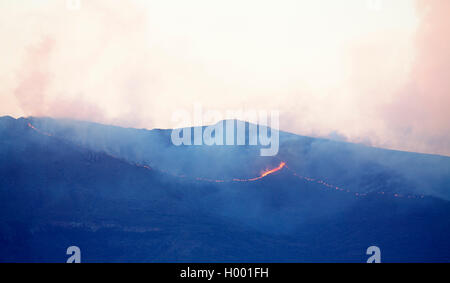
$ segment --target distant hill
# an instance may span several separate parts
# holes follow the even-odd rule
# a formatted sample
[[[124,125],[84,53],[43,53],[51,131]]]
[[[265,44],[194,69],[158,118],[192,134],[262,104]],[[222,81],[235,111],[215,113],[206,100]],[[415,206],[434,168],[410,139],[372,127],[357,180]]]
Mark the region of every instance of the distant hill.
[[[138,130],[70,120],[58,120],[47,118],[31,118],[27,120],[43,131],[95,151],[106,152],[129,161],[145,164],[158,169],[180,175],[185,175],[216,179],[245,178],[259,174],[262,169],[277,166],[281,160],[286,161],[289,167],[305,176],[322,180],[353,191],[362,193],[383,191],[388,192],[423,194],[450,200],[450,157],[397,151],[370,147],[364,145],[300,136],[280,131],[280,145],[279,154],[275,157],[260,157],[260,146],[174,146],[170,138],[171,130]],[[246,123],[246,136],[248,137],[249,123]]]
[[[66,262],[66,247],[73,245],[81,247],[83,262],[205,262],[216,261],[249,262],[366,262],[366,248],[373,245],[381,247],[383,262],[450,262],[450,158],[446,157],[393,151],[281,133],[280,153],[275,157],[260,157],[258,148],[249,146],[173,146],[170,141],[170,130],[136,130],[84,122],[43,118],[15,119],[3,116],[0,121],[0,262]],[[241,182],[260,176],[263,172],[277,167],[283,160],[286,166],[253,181]]]

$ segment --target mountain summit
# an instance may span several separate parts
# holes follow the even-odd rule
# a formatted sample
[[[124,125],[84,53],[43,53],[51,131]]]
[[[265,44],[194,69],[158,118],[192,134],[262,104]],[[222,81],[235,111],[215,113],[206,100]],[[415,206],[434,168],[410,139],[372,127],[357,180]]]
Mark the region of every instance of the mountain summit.
[[[65,262],[67,246],[77,245],[82,248],[83,262],[206,262],[210,261],[307,262],[365,262],[367,247],[375,244],[382,249],[384,262],[408,261],[417,262],[449,261],[450,251],[448,239],[450,235],[449,158],[445,157],[385,150],[352,144],[299,136],[280,132],[280,151],[276,157],[260,157],[256,146],[176,146],[171,143],[169,130],[146,130],[128,129],[92,123],[44,118],[21,118],[1,117],[0,122],[0,244],[0,262]]]

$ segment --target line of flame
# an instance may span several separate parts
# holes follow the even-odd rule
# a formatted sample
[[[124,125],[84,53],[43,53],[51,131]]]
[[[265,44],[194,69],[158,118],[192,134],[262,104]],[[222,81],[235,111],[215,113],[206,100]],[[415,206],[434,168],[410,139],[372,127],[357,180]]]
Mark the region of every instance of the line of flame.
[[[259,180],[281,170],[285,168],[292,172],[292,174],[298,178],[309,182],[313,182],[334,190],[353,194],[358,197],[362,197],[367,196],[367,193],[350,192],[350,190],[335,186],[326,182],[322,180],[312,178],[303,176],[299,174],[287,166],[286,161],[281,161],[279,165],[275,168],[271,169],[267,169],[261,173],[261,175],[253,178],[247,179],[233,179],[228,181],[219,179],[211,179],[196,177],[195,180],[200,181],[219,183],[230,182],[250,182]],[[414,199],[419,198],[423,199],[424,195],[416,196],[418,195],[404,195],[396,193],[391,193],[393,197],[398,198],[403,198]],[[153,170],[154,169],[146,165],[136,163],[132,164],[122,159],[110,154],[106,153],[110,157],[123,161],[135,166],[149,170]],[[42,131],[33,126],[30,122],[27,126],[39,133],[47,136],[51,137],[54,135]],[[163,171],[162,172],[177,177],[182,178],[187,177],[183,175],[181,176]],[[384,195],[388,195],[388,193],[382,192],[377,192],[377,194]]]

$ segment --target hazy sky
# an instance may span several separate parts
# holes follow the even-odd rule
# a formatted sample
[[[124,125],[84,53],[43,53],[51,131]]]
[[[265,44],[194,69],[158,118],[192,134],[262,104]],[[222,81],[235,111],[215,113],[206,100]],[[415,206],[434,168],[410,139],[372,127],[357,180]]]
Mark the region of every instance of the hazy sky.
[[[0,115],[68,117],[124,126],[152,128],[173,128],[172,113],[178,109],[192,110],[193,103],[201,103],[206,110],[234,110],[243,109],[280,110],[280,129],[306,135],[327,136],[394,149],[450,155],[450,0],[328,0],[256,1],[170,0],[161,1],[139,0],[81,0],[80,9],[69,9],[65,0],[0,0]]]

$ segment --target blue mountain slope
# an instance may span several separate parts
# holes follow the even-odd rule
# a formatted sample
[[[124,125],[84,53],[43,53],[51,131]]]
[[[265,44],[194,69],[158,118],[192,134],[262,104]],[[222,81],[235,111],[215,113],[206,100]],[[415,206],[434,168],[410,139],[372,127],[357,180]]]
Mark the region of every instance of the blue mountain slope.
[[[369,162],[356,173],[369,175],[372,179],[358,178],[367,182],[366,194],[357,196],[353,188],[343,191],[328,187],[322,183],[295,176],[292,172],[327,175],[333,173],[331,153],[345,160],[352,160],[350,145],[337,144],[321,157],[328,157],[331,163],[323,163],[312,158],[311,149],[300,147],[295,143],[307,144],[308,138],[289,138],[289,145],[281,148],[280,156],[287,160],[289,167],[252,182],[231,182],[217,183],[177,177],[137,164],[137,149],[127,140],[138,141],[136,148],[146,146],[155,152],[171,146],[167,141],[167,132],[136,130],[73,122],[86,132],[84,136],[67,127],[56,128],[61,121],[53,120],[54,126],[45,128],[37,120],[0,118],[0,261],[7,262],[39,261],[65,262],[65,249],[74,244],[81,248],[83,262],[207,262],[212,261],[305,262],[342,261],[365,262],[367,246],[376,245],[381,248],[383,261],[433,262],[450,261],[450,202],[440,197],[413,195],[399,197],[389,194],[381,194],[378,188],[413,191],[385,181],[381,178],[385,173],[390,180],[407,177],[392,175],[386,166],[379,169],[382,173],[372,174],[365,171],[381,165],[377,160]],[[261,166],[276,164],[280,160],[264,159],[253,161],[253,150],[244,148],[231,149],[227,153],[244,150],[242,162],[247,162],[240,173],[244,177],[256,176],[261,168],[244,170],[250,165]],[[196,152],[186,154],[197,158],[217,157],[215,151],[199,147]],[[393,152],[436,162],[446,162],[447,158]],[[296,148],[296,153],[310,163],[295,162],[294,154],[287,154]],[[181,166],[182,173],[198,173]],[[220,169],[221,159],[213,159],[215,166]],[[80,137],[86,138],[95,133],[93,138],[82,141]],[[183,148],[176,148],[177,154],[183,154]],[[432,175],[429,181],[438,183]],[[324,174],[317,166],[324,166]],[[29,128],[30,121],[36,129]],[[188,159],[182,156],[178,160]]]
[[[243,178],[258,175],[263,168],[278,166],[280,159],[288,163],[289,167],[304,176],[318,179],[359,193],[378,192],[429,195],[450,200],[450,157],[396,151],[369,147],[361,145],[307,137],[280,132],[280,148],[277,158],[260,156],[260,146],[174,146],[170,138],[171,130],[137,130],[69,120],[58,120],[46,118],[30,118],[29,121],[46,132],[96,151],[106,152],[133,162],[147,164],[155,168],[181,175],[187,175],[215,179]],[[246,136],[248,136],[249,127],[247,122],[246,127]]]

